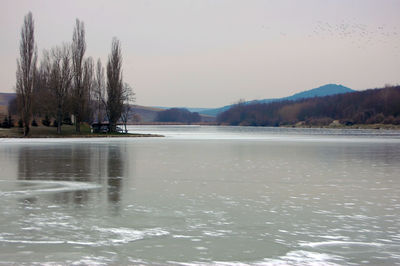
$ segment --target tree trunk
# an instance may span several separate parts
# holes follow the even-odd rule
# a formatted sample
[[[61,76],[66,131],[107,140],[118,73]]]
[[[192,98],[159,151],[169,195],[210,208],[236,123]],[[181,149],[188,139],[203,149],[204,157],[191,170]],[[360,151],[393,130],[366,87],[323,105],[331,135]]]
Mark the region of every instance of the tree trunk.
[[[59,106],[59,109],[57,113],[57,134],[61,134],[62,117],[62,115],[61,106],[60,108]]]
[[[30,129],[29,124],[29,120],[27,123],[25,120],[24,125],[24,137],[28,136]]]
[[[75,124],[76,132],[79,133],[80,133],[80,120],[78,116],[76,116],[75,119]]]
[[[112,132],[116,132],[116,123],[115,123],[111,121],[109,121],[110,133]]]
[[[24,137],[28,136],[30,129],[31,116],[30,109],[30,95],[29,97],[25,95],[24,94],[25,99],[23,99],[24,107],[23,105],[22,113],[22,117],[24,128]]]

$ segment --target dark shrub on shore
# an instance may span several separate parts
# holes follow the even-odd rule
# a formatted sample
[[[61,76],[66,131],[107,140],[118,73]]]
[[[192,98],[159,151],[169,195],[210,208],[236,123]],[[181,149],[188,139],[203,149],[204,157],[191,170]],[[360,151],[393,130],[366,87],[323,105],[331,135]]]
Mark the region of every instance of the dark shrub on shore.
[[[65,116],[62,122],[62,124],[70,125],[74,125],[73,124],[70,117],[68,115],[66,118]]]
[[[54,120],[53,125],[54,127],[58,127],[58,121],[56,120]]]
[[[44,120],[42,120],[42,123],[43,125],[48,127],[49,125],[50,127],[51,122],[48,116],[46,115]]]
[[[10,128],[9,121],[8,117],[5,117],[4,120],[0,125],[0,127],[5,128]]]

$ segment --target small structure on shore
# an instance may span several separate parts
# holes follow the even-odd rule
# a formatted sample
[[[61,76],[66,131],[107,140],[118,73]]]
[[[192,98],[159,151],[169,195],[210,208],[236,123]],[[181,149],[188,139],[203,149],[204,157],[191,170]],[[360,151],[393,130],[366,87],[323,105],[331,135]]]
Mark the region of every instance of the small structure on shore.
[[[96,122],[91,124],[91,132],[94,133],[107,133],[111,132],[110,126],[109,122]],[[120,133],[124,132],[121,128],[117,126],[116,129],[116,131]]]
[[[94,133],[106,133],[110,132],[110,126],[109,122],[96,122],[91,124],[91,132]]]

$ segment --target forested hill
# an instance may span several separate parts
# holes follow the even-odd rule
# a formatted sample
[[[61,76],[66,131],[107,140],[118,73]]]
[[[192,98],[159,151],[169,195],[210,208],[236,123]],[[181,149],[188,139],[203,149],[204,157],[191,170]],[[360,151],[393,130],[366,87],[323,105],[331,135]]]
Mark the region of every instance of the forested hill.
[[[240,104],[235,105],[228,110],[222,113],[217,117],[217,121],[222,124],[235,125],[260,126],[269,126],[292,125],[299,123],[303,123],[307,125],[322,126],[331,124],[334,120],[338,120],[343,124],[349,125],[354,124],[375,124],[379,123],[394,124],[400,124],[400,86],[380,89],[372,89],[364,91],[341,94],[330,96],[312,98],[295,101],[286,101],[266,103]]]
[[[275,101],[282,101],[287,100],[294,101],[309,98],[317,97],[321,97],[340,94],[354,92],[356,91],[342,85],[332,84],[327,84],[310,90],[304,91],[303,91],[287,97],[276,99],[272,99],[256,100],[248,103],[267,103]]]
[[[334,84],[327,84],[316,88],[300,92],[293,95],[281,98],[275,98],[258,100],[248,101],[244,104],[263,103],[278,102],[288,100],[292,101],[309,98],[317,97],[321,97],[331,95],[341,94],[346,93],[353,92],[355,91],[345,86]],[[222,107],[213,109],[205,109],[196,111],[194,112],[199,112],[201,114],[216,116],[232,107],[234,105],[227,105]],[[190,111],[194,111],[194,110],[189,109]]]

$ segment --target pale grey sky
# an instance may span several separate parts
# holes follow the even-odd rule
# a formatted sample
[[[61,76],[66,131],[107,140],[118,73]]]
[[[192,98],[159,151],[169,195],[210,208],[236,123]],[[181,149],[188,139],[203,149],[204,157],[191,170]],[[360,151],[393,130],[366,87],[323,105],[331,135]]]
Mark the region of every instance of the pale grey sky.
[[[86,28],[87,56],[91,56],[96,60],[100,57],[105,65],[113,36],[117,37],[122,42],[124,80],[134,87],[137,97],[137,104],[159,106],[217,107],[232,103],[240,99],[248,100],[281,97],[329,83],[341,84],[359,90],[400,83],[400,0],[212,0],[153,0],[107,1],[1,0],[0,23],[0,92],[11,92],[15,84],[15,72],[20,30],[24,15],[31,11],[34,17],[38,50],[40,57],[42,50],[71,40],[75,19],[83,20]]]

